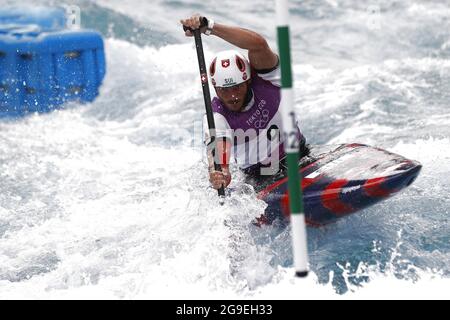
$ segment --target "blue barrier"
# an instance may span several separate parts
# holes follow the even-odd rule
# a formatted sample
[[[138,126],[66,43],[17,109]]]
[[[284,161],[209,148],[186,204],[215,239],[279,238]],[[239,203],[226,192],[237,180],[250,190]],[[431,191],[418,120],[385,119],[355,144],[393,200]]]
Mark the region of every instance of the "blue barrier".
[[[11,116],[22,116],[31,112],[47,112],[68,101],[92,102],[96,97],[106,71],[103,40],[100,34],[94,31],[85,30],[77,31],[63,30],[46,32],[48,25],[41,21],[43,27],[37,24],[12,24],[0,25],[0,117]]]

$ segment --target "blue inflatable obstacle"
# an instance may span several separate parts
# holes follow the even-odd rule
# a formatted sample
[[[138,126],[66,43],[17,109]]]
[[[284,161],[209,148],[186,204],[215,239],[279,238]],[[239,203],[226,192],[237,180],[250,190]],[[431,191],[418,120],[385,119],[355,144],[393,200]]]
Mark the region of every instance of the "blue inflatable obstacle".
[[[94,31],[84,30],[73,31],[63,29],[65,25],[61,18],[61,11],[55,10],[39,15],[35,9],[29,16],[0,12],[0,117],[22,116],[32,112],[46,112],[54,109],[66,102],[70,101],[91,102],[98,96],[100,86],[105,74],[105,60],[103,40],[100,34]]]

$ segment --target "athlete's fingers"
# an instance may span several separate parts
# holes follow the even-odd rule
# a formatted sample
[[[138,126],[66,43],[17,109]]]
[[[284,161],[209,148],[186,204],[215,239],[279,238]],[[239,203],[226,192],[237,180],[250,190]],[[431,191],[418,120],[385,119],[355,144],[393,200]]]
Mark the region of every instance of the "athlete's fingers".
[[[210,182],[214,189],[218,189],[225,185],[226,181],[223,173],[218,171],[212,171],[210,174]]]
[[[199,28],[200,26],[200,17],[199,15],[195,15],[190,18],[191,26],[192,27],[195,29]]]
[[[220,189],[220,188],[225,186],[225,181],[221,180],[222,181],[217,181],[216,186],[215,184],[215,189]]]

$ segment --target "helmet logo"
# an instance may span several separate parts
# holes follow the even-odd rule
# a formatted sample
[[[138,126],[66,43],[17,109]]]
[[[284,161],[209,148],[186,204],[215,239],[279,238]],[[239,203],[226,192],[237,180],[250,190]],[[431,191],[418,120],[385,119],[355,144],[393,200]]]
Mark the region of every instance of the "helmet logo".
[[[211,64],[210,67],[210,73],[211,77],[214,76],[215,72],[216,62],[217,58],[214,58],[214,59]]]
[[[223,60],[221,61],[223,69],[224,68],[226,68],[230,66],[230,60],[228,59]]]
[[[238,68],[241,72],[244,72],[246,70],[246,66],[244,62],[241,57],[240,57],[236,55],[236,64]]]
[[[236,85],[236,83],[234,79],[232,78],[226,78],[224,79],[225,85]]]
[[[246,81],[248,77],[246,72],[244,72],[242,77],[244,81]]]
[[[202,83],[206,83],[208,80],[207,75],[208,74],[205,73],[201,74],[201,81]]]

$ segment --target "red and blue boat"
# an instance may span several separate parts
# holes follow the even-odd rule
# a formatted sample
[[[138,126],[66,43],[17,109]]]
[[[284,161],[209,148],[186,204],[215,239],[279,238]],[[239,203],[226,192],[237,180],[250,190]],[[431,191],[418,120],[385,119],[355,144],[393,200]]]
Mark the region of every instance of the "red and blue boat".
[[[299,168],[302,179],[303,198],[306,221],[308,225],[318,227],[332,223],[340,218],[364,209],[395,194],[412,184],[419,174],[422,167],[420,163],[382,149],[360,144],[345,144],[337,146],[312,147],[310,155],[304,158]],[[275,181],[255,186],[259,198],[268,204],[264,214],[258,220],[258,224],[270,224],[277,219],[287,221],[289,214],[287,177],[284,176]]]

